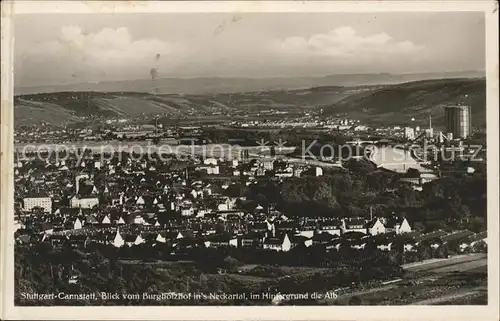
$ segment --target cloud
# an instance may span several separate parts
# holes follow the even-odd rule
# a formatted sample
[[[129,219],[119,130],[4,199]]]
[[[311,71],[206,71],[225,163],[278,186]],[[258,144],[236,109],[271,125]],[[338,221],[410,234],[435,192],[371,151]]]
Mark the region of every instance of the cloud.
[[[411,55],[421,51],[425,47],[416,45],[409,41],[396,41],[388,34],[382,33],[366,36],[359,35],[356,30],[348,26],[334,29],[326,33],[315,34],[309,37],[288,37],[284,39],[277,40],[274,44],[275,50],[284,54],[302,57],[342,58],[350,60],[364,59],[364,62],[371,61],[375,61],[381,58],[385,60],[386,56],[392,56]]]
[[[163,41],[155,39],[144,39],[134,40],[130,34],[128,29],[123,27],[115,29],[105,28],[96,33],[85,34],[79,27],[62,27],[60,39],[56,44],[56,50],[64,53],[70,50],[79,52],[83,56],[97,63],[116,64],[120,64],[124,61],[137,62],[146,60],[151,61],[155,60],[157,54],[169,54],[173,49],[173,45]]]
[[[56,40],[42,42],[35,46],[22,48],[25,63],[32,64],[33,70],[39,70],[45,63],[58,64],[61,74],[66,70],[84,77],[93,74],[116,76],[123,73],[125,67],[137,76],[140,74],[149,75],[151,68],[160,68],[160,64],[166,64],[156,57],[172,56],[176,49],[175,44],[152,38],[146,39],[134,39],[127,28],[123,27],[114,29],[110,28],[105,28],[93,33],[86,32],[77,26],[63,26]],[[57,73],[56,69],[51,73]]]

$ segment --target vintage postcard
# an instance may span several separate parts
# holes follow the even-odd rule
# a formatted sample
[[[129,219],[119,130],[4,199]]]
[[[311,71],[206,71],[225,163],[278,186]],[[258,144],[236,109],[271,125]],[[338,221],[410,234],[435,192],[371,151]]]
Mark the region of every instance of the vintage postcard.
[[[175,2],[123,1],[2,1],[1,212],[0,319],[14,319],[331,320],[498,320],[499,287],[498,126],[498,2],[489,1],[309,1]]]

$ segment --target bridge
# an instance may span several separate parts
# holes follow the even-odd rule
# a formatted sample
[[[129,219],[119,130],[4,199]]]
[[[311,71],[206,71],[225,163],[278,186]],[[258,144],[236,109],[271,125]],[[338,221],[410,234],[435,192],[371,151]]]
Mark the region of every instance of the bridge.
[[[355,140],[353,141],[346,141],[347,144],[359,145],[358,146],[362,144],[374,144],[378,142],[378,141],[361,140]]]
[[[439,177],[435,176],[431,177],[427,177],[413,178],[401,178],[400,181],[409,183],[417,185],[422,185],[426,183],[430,182],[434,180],[439,179]]]
[[[404,163],[400,162],[395,162],[397,163],[387,163],[377,164],[377,168],[395,166],[401,166],[406,169],[406,167],[411,168],[415,168],[415,165],[429,164],[429,162],[417,162],[419,163],[412,162],[408,162]],[[408,166],[409,165],[411,166]]]

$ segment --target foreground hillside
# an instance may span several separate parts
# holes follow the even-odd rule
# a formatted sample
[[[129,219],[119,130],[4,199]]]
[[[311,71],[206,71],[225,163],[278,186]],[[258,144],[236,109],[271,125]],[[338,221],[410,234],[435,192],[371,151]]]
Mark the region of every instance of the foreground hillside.
[[[344,114],[370,122],[377,123],[408,123],[413,116],[420,123],[427,123],[430,114],[434,125],[443,125],[444,117],[444,106],[462,103],[472,105],[472,120],[474,125],[479,126],[486,124],[486,80],[482,79],[451,79],[419,81],[389,86],[371,91],[353,95],[341,101],[330,106],[325,112],[329,115]]]

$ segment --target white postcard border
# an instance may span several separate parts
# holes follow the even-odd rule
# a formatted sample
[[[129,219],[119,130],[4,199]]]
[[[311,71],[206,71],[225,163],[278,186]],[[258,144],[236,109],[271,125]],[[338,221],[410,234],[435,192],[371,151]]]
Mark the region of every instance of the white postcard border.
[[[0,187],[1,231],[0,291],[1,304],[0,319],[17,319],[76,320],[80,319],[167,320],[329,320],[481,320],[498,320],[499,310],[499,211],[498,200],[499,196],[498,113],[499,100],[498,95],[499,84],[498,55],[498,5],[496,1],[361,1],[357,2],[341,1],[306,1],[298,2],[286,1],[199,1],[195,2],[87,1],[36,1],[2,2],[2,84],[0,155],[1,177]],[[114,13],[179,12],[394,12],[399,11],[484,11],[486,18],[486,34],[487,114],[488,228],[488,306],[481,307],[457,306],[369,306],[346,307],[341,306],[287,307],[17,307],[13,304],[14,270],[13,250],[14,246],[13,227],[13,117],[13,45],[12,14],[49,13]]]

